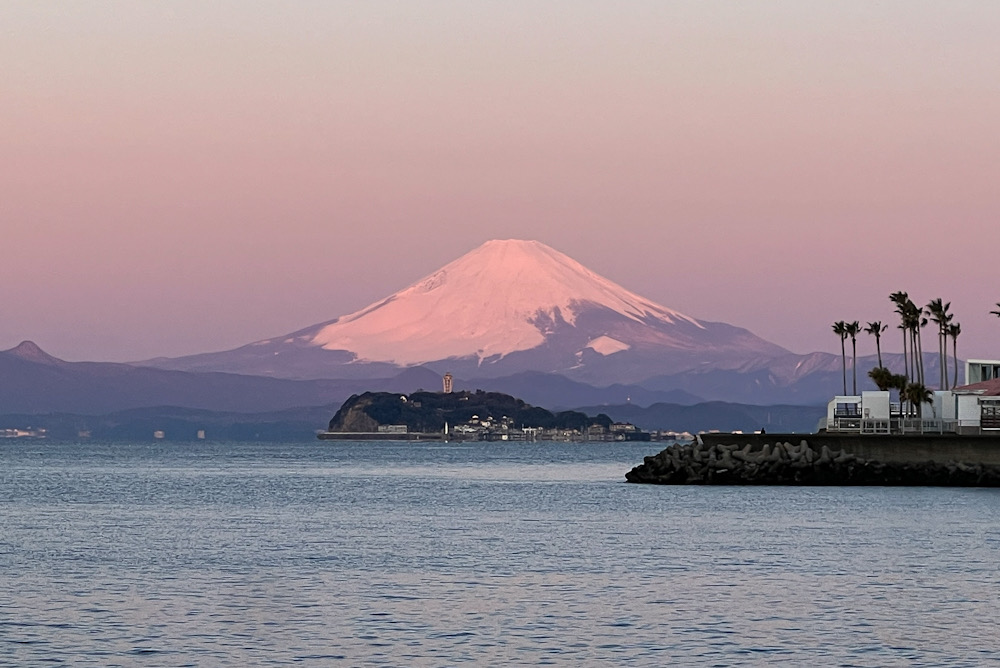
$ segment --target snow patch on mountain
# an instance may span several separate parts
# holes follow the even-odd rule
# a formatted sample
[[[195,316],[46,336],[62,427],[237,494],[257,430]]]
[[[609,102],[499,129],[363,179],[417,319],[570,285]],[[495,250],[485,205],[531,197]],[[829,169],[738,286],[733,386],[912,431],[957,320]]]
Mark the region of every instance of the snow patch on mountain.
[[[588,342],[585,347],[591,349],[600,354],[606,356],[627,350],[632,347],[628,344],[617,340],[611,337],[605,335],[596,338]]]
[[[538,347],[554,329],[562,325],[574,325],[579,314],[589,309],[604,307],[636,322],[685,323],[704,330],[699,321],[646,299],[593,272],[571,258],[538,241],[496,240],[486,243],[398,293],[317,329],[310,342],[327,350],[351,351],[359,361],[383,361],[405,366],[456,357],[501,358],[509,354]]]

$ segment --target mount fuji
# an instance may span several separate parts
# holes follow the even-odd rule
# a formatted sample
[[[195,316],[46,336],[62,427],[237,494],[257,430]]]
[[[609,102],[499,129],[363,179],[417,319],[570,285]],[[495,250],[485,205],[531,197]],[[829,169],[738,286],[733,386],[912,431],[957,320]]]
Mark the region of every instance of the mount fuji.
[[[170,359],[160,358],[141,363],[146,366],[185,371],[220,371],[295,379],[387,377],[409,367],[423,366],[439,373],[449,371],[463,378],[498,378],[528,371],[556,374],[591,384],[634,383],[652,378],[687,373],[760,370],[776,359],[793,355],[787,350],[730,324],[698,320],[642,297],[593,272],[561,252],[537,241],[495,240],[486,243],[408,287],[357,312],[282,336],[252,343],[233,350]]]

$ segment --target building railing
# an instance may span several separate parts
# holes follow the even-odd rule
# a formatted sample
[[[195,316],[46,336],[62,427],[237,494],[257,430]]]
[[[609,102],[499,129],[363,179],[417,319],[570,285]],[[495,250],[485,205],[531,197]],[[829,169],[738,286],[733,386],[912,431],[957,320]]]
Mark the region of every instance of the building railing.
[[[862,421],[860,431],[864,434],[891,434],[891,421],[887,419],[866,419]]]
[[[862,426],[860,417],[854,417],[850,418],[842,417],[835,417],[832,421],[828,421],[827,431],[848,432],[857,432],[861,430]]]
[[[827,420],[827,431],[868,434],[930,434],[957,433],[959,424],[957,420],[949,420],[934,418],[907,418],[877,419],[867,418],[866,419],[835,417],[831,420]]]

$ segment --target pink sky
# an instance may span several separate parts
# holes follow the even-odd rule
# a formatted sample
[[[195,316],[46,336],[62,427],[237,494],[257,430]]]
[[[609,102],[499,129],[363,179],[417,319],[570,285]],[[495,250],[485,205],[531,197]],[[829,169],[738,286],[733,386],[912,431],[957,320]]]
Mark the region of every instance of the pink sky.
[[[963,326],[959,355],[1000,357],[1000,320],[987,314],[1000,299],[1000,75],[1000,3],[984,2],[571,2],[241,2],[6,2],[0,9],[0,203],[4,256],[0,264],[0,349],[29,338],[67,360],[126,360],[227,349],[349,313],[412,282],[490,238],[537,238],[643,296],[698,318],[738,324],[795,352],[840,351],[829,324],[840,319],[895,321],[887,294],[904,289],[921,303],[943,296]]]

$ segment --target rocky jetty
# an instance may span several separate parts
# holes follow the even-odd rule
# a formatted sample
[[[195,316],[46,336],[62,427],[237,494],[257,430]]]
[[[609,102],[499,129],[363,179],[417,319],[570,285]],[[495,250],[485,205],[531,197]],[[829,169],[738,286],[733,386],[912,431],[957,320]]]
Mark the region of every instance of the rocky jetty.
[[[627,482],[655,484],[778,485],[833,485],[908,486],[1000,486],[1000,466],[957,461],[883,462],[862,458],[843,449],[831,450],[826,444],[815,450],[806,439],[794,444],[790,441],[759,444],[721,444],[707,445],[699,439],[693,443],[671,445],[656,455],[645,457],[644,462],[625,474]]]

